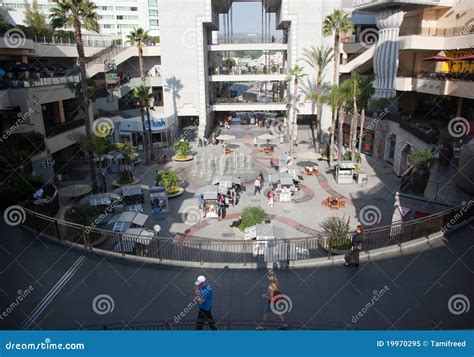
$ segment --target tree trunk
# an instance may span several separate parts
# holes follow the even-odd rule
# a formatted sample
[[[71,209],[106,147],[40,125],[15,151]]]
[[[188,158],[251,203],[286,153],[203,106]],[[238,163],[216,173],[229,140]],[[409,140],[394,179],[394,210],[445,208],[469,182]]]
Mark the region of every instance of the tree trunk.
[[[139,60],[140,72],[141,76],[141,80],[143,84],[144,87],[145,85],[146,76],[144,63],[143,56],[143,48],[139,47],[138,46]]]
[[[142,103],[140,103],[140,111],[141,119],[143,130],[142,135],[143,139],[143,143],[145,159],[145,163],[147,166],[150,162],[149,153],[149,149],[147,137],[148,137],[146,128],[145,123],[145,118],[144,120],[145,112],[144,107]]]
[[[293,135],[292,136],[292,146],[296,146],[297,138],[297,107],[296,109],[297,102],[298,82],[296,79],[294,83],[293,101],[292,130]]]
[[[342,108],[339,110],[338,121],[338,126],[339,124],[338,133],[338,161],[340,161],[342,156],[343,132],[343,125],[344,121],[345,113]]]
[[[316,129],[316,144],[315,149],[318,153],[319,151],[321,140],[321,132],[322,108],[322,104],[320,100],[318,98],[317,103],[317,110]]]
[[[359,140],[359,144],[358,151],[360,155],[362,154],[361,149],[362,151],[362,143],[364,135],[364,130],[365,112],[365,108],[362,108],[361,112],[360,127]]]
[[[353,160],[355,163],[356,147],[357,129],[358,115],[356,98],[354,96],[353,101],[353,114],[351,124],[351,129],[350,146],[350,150],[352,158],[352,162]]]
[[[335,133],[336,127],[335,129],[336,119],[336,109],[332,109],[332,119],[331,126],[330,141],[330,145],[328,155],[328,163],[330,164],[333,157],[333,150],[335,138]]]
[[[147,106],[146,109],[147,118],[148,122],[148,137],[149,149],[150,161],[153,161],[154,159],[153,147],[152,130],[150,114],[149,106]]]
[[[338,84],[339,82],[338,66],[339,64],[339,30],[336,29],[335,31],[334,42],[334,74],[333,76],[334,84]]]
[[[92,124],[93,118],[91,118],[89,111],[89,103],[86,66],[85,61],[85,56],[82,38],[81,25],[80,21],[76,21],[74,25],[74,33],[76,41],[76,46],[78,54],[78,60],[80,68],[81,76],[81,88],[83,96],[83,108],[85,124],[85,129],[87,137],[92,137]],[[88,150],[87,153],[89,161],[91,176],[92,189],[94,193],[98,193],[97,176],[95,163],[93,157],[93,153]]]

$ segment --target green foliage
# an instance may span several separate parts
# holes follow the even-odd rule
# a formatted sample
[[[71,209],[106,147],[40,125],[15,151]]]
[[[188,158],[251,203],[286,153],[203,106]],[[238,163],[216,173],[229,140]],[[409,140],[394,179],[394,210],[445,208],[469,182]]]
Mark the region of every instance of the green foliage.
[[[178,153],[178,158],[184,158],[188,157],[191,147],[189,141],[185,140],[186,139],[182,139],[180,140],[175,142],[174,146],[174,150]]]
[[[23,194],[33,192],[39,187],[43,187],[44,183],[43,179],[39,176],[34,175],[26,173],[15,173],[4,183],[0,187],[0,192],[5,193],[18,193]]]
[[[344,13],[342,10],[336,9],[333,13],[327,16],[324,21],[322,30],[323,36],[330,36],[334,33],[345,33],[353,30],[354,26],[350,19],[348,14]]]
[[[13,148],[7,152],[4,156],[4,160],[10,164],[11,165],[15,166],[23,163],[30,156],[31,152],[27,150],[19,148]]]
[[[129,171],[122,171],[118,173],[118,177],[119,176],[117,183],[121,185],[123,185],[132,184],[134,180],[133,181],[133,176],[131,172]]]
[[[241,216],[242,220],[240,225],[239,226],[239,230],[243,232],[246,228],[254,226],[257,224],[261,223],[264,219],[266,214],[262,207],[253,206],[255,207],[248,207],[244,208],[244,209]]]
[[[343,160],[348,161],[350,161],[352,158],[352,153],[350,151],[346,151],[343,155]]]
[[[156,185],[165,187],[167,193],[171,194],[172,193],[176,193],[176,190],[178,187],[179,180],[177,175],[175,172],[168,170],[160,170],[156,175]]]
[[[225,67],[230,68],[228,69],[232,69],[236,64],[236,62],[234,58],[230,57],[229,57],[225,59],[224,62]]]
[[[38,7],[37,0],[32,0],[30,5],[30,2],[25,0],[24,2],[25,6],[24,17],[24,24],[32,30],[39,36],[48,36],[52,35],[52,30],[46,20],[46,15],[41,12]]]
[[[100,17],[97,11],[97,5],[93,2],[89,0],[57,0],[54,7],[50,11],[49,19],[51,27],[55,29],[66,27],[72,27],[75,31],[79,30],[75,28],[77,23],[80,23],[81,27],[89,31],[99,33],[100,31],[99,21]]]
[[[134,28],[127,36],[127,40],[132,46],[136,46],[137,48],[141,49],[147,45],[150,42],[151,38],[149,35],[149,32],[144,30],[144,29],[140,27],[138,28]]]
[[[139,106],[144,107],[149,107],[151,102],[153,98],[153,93],[150,92],[149,88],[147,88],[141,84],[136,86],[135,86],[132,93],[132,97],[133,99]]]
[[[417,149],[412,151],[411,157],[415,165],[421,167],[428,167],[435,161],[436,157],[429,148],[424,148],[426,149]]]
[[[324,229],[325,233],[327,234],[330,239],[341,239],[346,237],[350,230],[349,221],[350,223],[350,216],[346,219],[343,217],[332,216],[327,218],[320,223],[320,227]]]
[[[75,96],[75,100],[77,101],[77,106],[81,106],[83,99],[82,86],[81,82],[77,83],[73,82],[69,82],[65,84],[65,87],[73,92]],[[87,78],[86,80],[87,84],[87,96],[90,100],[94,100],[97,96],[97,82],[91,78]]]
[[[320,87],[323,75],[323,74],[327,66],[330,64],[334,57],[333,49],[330,47],[321,46],[317,48],[313,46],[309,49],[303,49],[303,60],[313,68],[316,72],[316,84]]]
[[[359,163],[361,162],[362,158],[360,153],[356,153],[355,156],[356,162]],[[360,169],[360,165],[356,165],[359,167]]]
[[[352,242],[350,238],[335,238],[329,240],[328,243],[329,248],[340,250],[347,250],[351,248],[352,244]]]
[[[94,135],[89,137],[82,133],[74,132],[67,137],[75,141],[88,152],[92,153],[96,155],[102,155],[108,153],[110,150],[110,145],[107,138],[99,137]]]
[[[126,140],[125,142],[113,144],[113,148],[124,156],[124,160],[126,167],[130,167],[134,159],[137,149],[130,141]],[[128,169],[119,174],[119,184],[128,184],[133,182],[133,173]]]
[[[75,205],[65,211],[65,220],[78,224],[88,226],[92,221],[97,212],[96,208],[87,203]]]

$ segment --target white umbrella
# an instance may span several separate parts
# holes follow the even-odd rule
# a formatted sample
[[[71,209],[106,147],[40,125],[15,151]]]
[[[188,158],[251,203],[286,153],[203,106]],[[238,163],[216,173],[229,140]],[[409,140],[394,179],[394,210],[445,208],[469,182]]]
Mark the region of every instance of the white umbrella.
[[[257,137],[258,139],[262,140],[266,140],[268,141],[276,139],[277,138],[273,135],[266,133],[267,134],[263,134]]]
[[[312,160],[318,160],[321,156],[322,155],[313,151],[305,151],[307,152],[299,153],[298,156],[300,157],[307,158],[305,159]]]

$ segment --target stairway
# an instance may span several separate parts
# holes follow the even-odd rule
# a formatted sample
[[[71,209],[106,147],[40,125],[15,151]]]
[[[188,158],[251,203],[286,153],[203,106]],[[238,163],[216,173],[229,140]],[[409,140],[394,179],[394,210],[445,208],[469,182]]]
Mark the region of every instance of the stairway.
[[[365,50],[345,64],[341,65],[340,66],[340,73],[349,73],[353,71],[366,63],[372,59],[374,55],[375,46],[372,46],[366,49]]]
[[[101,52],[101,54],[90,59],[90,61],[86,63],[86,67],[87,75],[90,78],[101,72],[104,72],[104,61],[108,59],[114,60],[116,66],[117,66],[131,57],[137,54],[137,47],[110,47]]]

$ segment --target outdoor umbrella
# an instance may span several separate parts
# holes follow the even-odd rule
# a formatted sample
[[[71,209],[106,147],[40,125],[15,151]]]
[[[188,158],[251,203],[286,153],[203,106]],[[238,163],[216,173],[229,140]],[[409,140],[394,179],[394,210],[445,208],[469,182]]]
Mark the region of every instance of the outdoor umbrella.
[[[422,59],[424,61],[451,61],[454,59],[449,57],[443,56],[439,56],[438,54],[437,56],[433,56]]]
[[[223,141],[225,145],[226,140],[227,141],[235,140],[236,137],[232,135],[225,134],[221,135],[218,135],[220,136],[216,137],[217,140],[222,141]]]
[[[68,186],[63,188],[59,190],[58,194],[64,197],[72,198],[80,196],[85,195],[91,192],[91,188],[89,185],[77,184],[73,184],[75,185]]]
[[[263,140],[268,140],[266,141],[274,140],[276,137],[273,135],[266,133],[267,134],[263,134],[257,137],[258,139]]]
[[[5,76],[6,74],[5,70],[2,68],[0,68],[0,78]]]

